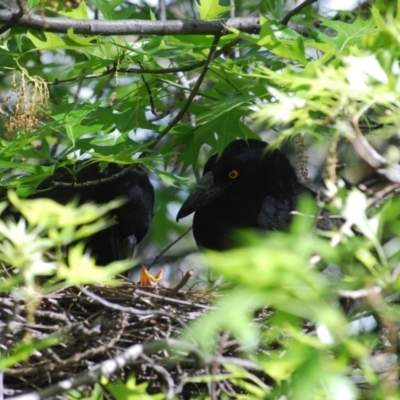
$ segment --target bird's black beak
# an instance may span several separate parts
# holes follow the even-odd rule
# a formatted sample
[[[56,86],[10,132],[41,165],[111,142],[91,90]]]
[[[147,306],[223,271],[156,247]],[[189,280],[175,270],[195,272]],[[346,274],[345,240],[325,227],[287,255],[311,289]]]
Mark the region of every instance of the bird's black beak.
[[[225,189],[225,186],[216,186],[214,183],[213,173],[210,171],[204,174],[199,183],[193,192],[191,193],[182,206],[177,215],[177,222],[178,220],[187,216],[221,196]]]

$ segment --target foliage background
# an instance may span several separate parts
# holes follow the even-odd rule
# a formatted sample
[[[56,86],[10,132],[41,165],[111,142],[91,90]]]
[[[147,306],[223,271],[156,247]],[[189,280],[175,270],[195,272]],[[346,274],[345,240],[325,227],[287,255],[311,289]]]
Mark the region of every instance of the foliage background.
[[[190,233],[157,262],[178,282],[184,271],[198,264],[204,265],[197,279],[210,287],[220,275],[233,284],[217,303],[218,311],[205,315],[184,334],[181,341],[196,341],[204,351],[214,351],[219,332],[228,331],[243,348],[244,357],[253,361],[275,381],[268,389],[257,379],[252,380],[236,365],[230,367],[231,381],[246,388],[249,398],[373,398],[399,398],[397,383],[398,320],[399,202],[393,195],[399,190],[399,94],[400,18],[396,2],[371,1],[350,12],[318,14],[318,8],[309,6],[288,15],[294,4],[266,0],[230,3],[202,0],[201,5],[186,0],[157,10],[143,3],[96,0],[71,4],[56,1],[40,3],[32,0],[26,6],[41,17],[65,16],[72,19],[98,19],[106,21],[180,19],[212,20],[227,16],[260,18],[260,33],[252,34],[233,29],[224,36],[185,34],[77,35],[72,28],[65,33],[43,32],[18,25],[18,20],[5,28],[0,39],[0,70],[2,107],[0,155],[1,187],[14,190],[20,197],[26,197],[60,165],[70,165],[89,154],[92,159],[129,165],[140,162],[148,169],[156,189],[156,207],[151,231],[136,253],[147,263],[190,226],[190,221],[175,223],[176,212],[211,151],[220,153],[228,142],[236,138],[262,138],[281,148],[290,156],[302,180],[324,190],[325,203],[304,199],[299,211],[313,215],[323,206],[344,219],[343,227],[316,237],[313,219],[297,216],[290,233],[247,237],[248,246],[225,254],[207,254],[205,258],[193,258],[194,246]],[[106,282],[127,264],[101,270],[82,256],[82,248],[71,249],[74,268],[67,269],[60,255],[50,264],[42,252],[81,237],[78,227],[89,211],[94,213],[87,221],[90,230],[104,210],[53,210],[46,204],[37,203],[33,208],[11,196],[28,221],[28,228],[1,223],[3,243],[0,253],[3,262],[20,267],[20,274],[3,280],[3,292],[22,282],[21,297],[28,303],[46,291],[51,292],[65,278],[68,285]],[[267,304],[275,310],[268,323],[271,329],[261,330],[251,323],[254,312]],[[43,218],[41,232],[34,231],[35,215],[45,208],[48,215],[71,215],[67,228],[51,218]],[[53,287],[36,288],[34,276],[55,273],[59,281]],[[348,322],[373,314],[376,331],[370,332]],[[338,293],[357,302],[350,317],[335,302]],[[353,185],[375,170],[374,185],[363,191]],[[336,280],[317,271],[330,263],[336,265]],[[37,243],[30,253],[38,256],[15,258],[30,243]],[[312,335],[304,330],[304,320],[313,321]],[[389,362],[383,372],[377,366],[377,359]],[[337,162],[345,165],[338,173]],[[206,274],[205,263],[213,274]]]

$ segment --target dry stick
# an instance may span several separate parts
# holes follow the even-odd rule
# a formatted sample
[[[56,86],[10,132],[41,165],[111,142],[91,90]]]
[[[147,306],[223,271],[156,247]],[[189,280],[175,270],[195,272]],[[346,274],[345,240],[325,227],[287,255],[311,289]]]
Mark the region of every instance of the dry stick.
[[[180,289],[184,287],[189,280],[194,274],[194,270],[192,269],[188,271],[187,271],[179,283],[173,288],[171,293],[169,294],[172,296],[176,294]]]

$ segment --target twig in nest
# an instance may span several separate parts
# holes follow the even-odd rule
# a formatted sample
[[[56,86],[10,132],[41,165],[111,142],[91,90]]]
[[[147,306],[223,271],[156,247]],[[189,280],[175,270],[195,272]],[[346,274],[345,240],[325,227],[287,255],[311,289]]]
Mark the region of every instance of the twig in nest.
[[[175,385],[173,380],[171,376],[165,368],[158,364],[151,358],[145,354],[141,354],[140,358],[141,358],[153,368],[158,374],[162,375],[165,380],[166,381],[168,386],[168,390],[166,394],[166,399],[168,400],[173,399],[176,394],[174,389]]]
[[[92,292],[78,285],[79,290],[80,290],[88,297],[89,297],[103,305],[111,309],[119,311],[133,314],[138,315],[153,315],[151,314],[163,315],[171,317],[171,315],[165,311],[155,310],[154,309],[150,310],[142,310],[137,308],[129,307],[122,306],[116,303],[112,303],[106,300]]]
[[[189,301],[164,296],[149,292],[144,290],[138,289],[136,289],[134,293],[139,294],[151,297],[165,301],[170,303],[184,305],[193,306],[201,309],[210,310],[215,309],[214,307],[202,304]]]
[[[181,280],[172,290],[171,295],[175,295],[178,291],[184,287],[189,280],[194,274],[194,270],[190,269],[192,270],[187,271],[186,273]]]

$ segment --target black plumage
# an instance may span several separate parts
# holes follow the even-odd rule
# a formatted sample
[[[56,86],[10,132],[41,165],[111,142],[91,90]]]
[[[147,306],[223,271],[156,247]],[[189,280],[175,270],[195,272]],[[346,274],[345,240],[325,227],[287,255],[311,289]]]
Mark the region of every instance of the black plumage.
[[[216,154],[209,158],[205,166],[202,178],[197,187],[184,203],[177,215],[177,220],[181,219],[194,212],[193,227],[194,238],[199,247],[217,250],[223,250],[231,247],[235,244],[234,230],[245,228],[254,228],[262,230],[284,230],[291,222],[291,211],[295,210],[300,186],[294,169],[284,154],[276,149],[268,149],[268,144],[260,140],[250,139],[248,141],[242,140],[235,140],[226,147],[219,158]]]
[[[78,199],[79,204],[90,202],[104,204],[118,198],[123,199],[124,203],[119,207],[110,211],[108,216],[114,223],[109,227],[96,233],[87,239],[86,249],[94,256],[98,265],[105,265],[113,261],[131,258],[136,245],[141,241],[146,234],[153,216],[154,196],[154,189],[143,167],[139,165],[115,179],[111,179],[125,167],[111,162],[104,170],[100,170],[98,162],[77,165],[76,172],[66,168],[58,168],[54,174],[41,183],[38,188],[41,192],[34,194],[30,198],[49,198],[62,204],[66,204],[74,199]],[[54,182],[72,183],[68,186],[54,186]],[[85,186],[90,180],[96,183]]]

